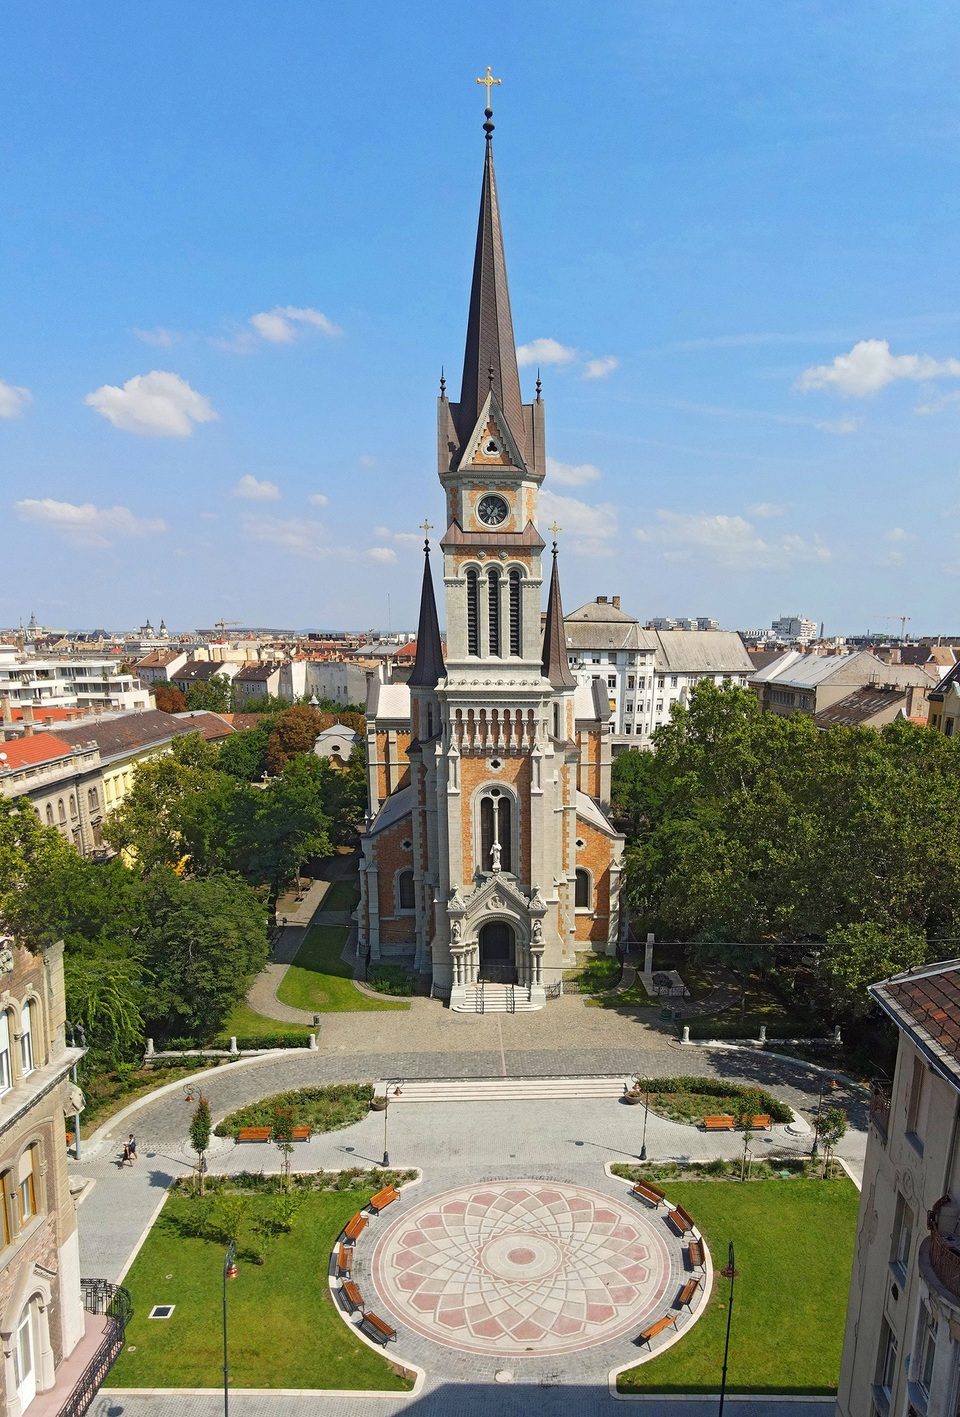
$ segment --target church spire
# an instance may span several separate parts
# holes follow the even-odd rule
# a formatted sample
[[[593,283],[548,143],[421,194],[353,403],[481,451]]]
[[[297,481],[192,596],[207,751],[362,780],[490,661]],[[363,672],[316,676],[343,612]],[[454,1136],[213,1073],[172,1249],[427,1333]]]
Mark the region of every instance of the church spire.
[[[424,567],[417,638],[417,646],[414,667],[408,682],[411,687],[435,687],[439,679],[446,674],[429,555],[429,540],[424,540]],[[424,523],[425,531],[429,530],[429,523]]]
[[[519,378],[510,305],[492,146],[493,125],[489,85],[500,81],[489,78],[489,69],[487,79],[477,81],[488,85],[484,129],[486,135],[484,169],[458,419],[458,431],[462,442],[472,433],[488,395],[492,390],[514,437],[522,447],[525,438]]]
[[[569,666],[559,580],[557,543],[555,538],[552,547],[553,562],[544,629],[542,663],[542,675],[550,681],[553,688],[558,690],[576,688],[576,683]],[[555,536],[559,528],[554,526],[552,530]]]

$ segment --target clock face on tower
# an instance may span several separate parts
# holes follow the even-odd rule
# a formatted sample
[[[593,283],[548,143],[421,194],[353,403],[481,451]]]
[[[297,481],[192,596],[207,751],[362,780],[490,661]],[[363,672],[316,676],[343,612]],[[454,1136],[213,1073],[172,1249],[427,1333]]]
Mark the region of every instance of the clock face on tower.
[[[488,494],[481,497],[477,506],[477,513],[479,520],[487,526],[494,527],[501,525],[506,519],[509,513],[508,503],[502,497],[492,494]]]

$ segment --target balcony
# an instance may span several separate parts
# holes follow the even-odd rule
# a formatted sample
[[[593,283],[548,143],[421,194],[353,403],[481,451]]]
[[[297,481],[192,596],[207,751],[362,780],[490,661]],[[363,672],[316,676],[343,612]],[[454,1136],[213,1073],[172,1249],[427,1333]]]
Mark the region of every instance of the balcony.
[[[80,1279],[83,1303],[87,1316],[84,1336],[69,1357],[57,1368],[55,1387],[38,1395],[30,1407],[31,1417],[83,1417],[90,1407],[124,1345],[126,1327],[133,1312],[128,1290],[102,1279]]]

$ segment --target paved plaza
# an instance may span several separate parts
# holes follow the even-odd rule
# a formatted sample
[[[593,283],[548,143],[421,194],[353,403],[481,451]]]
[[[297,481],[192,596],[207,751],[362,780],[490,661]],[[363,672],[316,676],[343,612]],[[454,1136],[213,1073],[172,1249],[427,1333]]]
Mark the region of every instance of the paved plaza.
[[[636,1161],[643,1136],[645,1108],[624,1106],[616,1097],[522,1101],[471,1100],[470,1079],[554,1076],[695,1074],[766,1086],[799,1113],[799,1130],[778,1126],[751,1139],[754,1157],[808,1153],[813,1136],[802,1124],[816,1110],[823,1078],[812,1069],[751,1050],[684,1048],[667,1034],[569,998],[533,1017],[463,1018],[421,999],[409,1014],[325,1016],[320,1052],[298,1050],[219,1067],[202,1080],[215,1120],[245,1103],[294,1087],[389,1078],[465,1079],[462,1101],[404,1103],[298,1145],[293,1165],[300,1171],[379,1165],[386,1145],[394,1168],[419,1168],[422,1178],[369,1227],[357,1248],[357,1281],[399,1333],[387,1356],[419,1367],[425,1374],[415,1395],[231,1394],[233,1417],[286,1417],[313,1411],[335,1417],[513,1414],[540,1417],[576,1411],[584,1417],[624,1410],[607,1386],[610,1372],[641,1358],[631,1340],[650,1315],[668,1308],[685,1268],[680,1238],[607,1170],[609,1163]],[[91,1183],[79,1210],[82,1272],[117,1279],[124,1273],[174,1179],[190,1170],[188,1085],[176,1084],[101,1128],[73,1170]],[[741,1135],[703,1133],[650,1113],[644,1135],[649,1159],[703,1160],[742,1155]],[[222,1396],[104,1392],[93,1409],[97,1417],[213,1417],[222,1411]],[[211,1174],[280,1169],[275,1147],[215,1138],[210,1156]],[[861,1170],[867,1111],[862,1091],[844,1087],[830,1099],[847,1108],[852,1126],[839,1151],[854,1176]],[[798,1402],[729,1400],[730,1417],[796,1417]],[[705,1417],[716,1409],[710,1400],[643,1399],[682,1417]],[[139,1137],[139,1160],[134,1168],[118,1169],[118,1149],[130,1129]],[[801,1400],[804,1417],[830,1417],[832,1401]],[[679,1327],[696,1321],[696,1303]],[[615,1301],[598,1299],[600,1284]]]

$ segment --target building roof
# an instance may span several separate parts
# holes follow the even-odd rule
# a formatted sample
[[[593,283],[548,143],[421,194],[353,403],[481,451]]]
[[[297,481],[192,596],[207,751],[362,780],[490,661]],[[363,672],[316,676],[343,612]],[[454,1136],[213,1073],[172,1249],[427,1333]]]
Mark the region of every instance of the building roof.
[[[765,669],[783,657],[785,652],[780,648],[768,650],[748,651],[750,663],[753,670]]]
[[[411,687],[434,687],[446,673],[430,562],[429,543],[424,543],[424,563],[414,665],[408,681]]]
[[[471,436],[491,390],[513,435],[523,449],[525,428],[510,304],[492,145],[493,125],[488,116],[485,126],[486,138],[481,197],[457,425],[461,445]]]
[[[956,959],[911,970],[869,987],[869,992],[899,1028],[909,1035],[937,1072],[960,1090],[960,961]]]
[[[11,771],[55,760],[72,754],[74,746],[58,736],[47,732],[40,732],[27,737],[20,737],[0,744],[0,773]],[[1,760],[5,754],[5,761]]]
[[[868,685],[857,689],[850,694],[814,714],[813,720],[816,726],[824,729],[835,725],[852,726],[866,724],[877,715],[892,708],[896,709],[906,704],[907,688]]]
[[[673,673],[735,673],[749,675],[752,670],[752,663],[740,636],[735,631],[656,631],[657,650],[655,665],[657,670]]]
[[[281,664],[272,662],[255,663],[245,664],[234,677],[234,684],[251,683],[266,684],[281,668]]]
[[[577,817],[610,836],[623,837],[612,825],[601,808],[592,797],[578,789],[575,797],[576,813]]]
[[[852,667],[862,656],[874,660],[873,656],[864,651],[834,655],[821,655],[790,650],[766,668],[753,672],[750,677],[754,683],[776,683],[796,687],[810,688],[818,686],[838,673]],[[888,670],[888,667],[875,660],[878,670]]]
[[[589,684],[577,684],[574,694],[574,713],[576,722],[596,722],[605,723],[609,721],[612,715],[608,693],[605,683],[598,679],[593,679]]]
[[[941,678],[929,696],[932,701],[941,702],[946,691],[953,685],[957,684],[960,679],[960,662],[958,662]]]
[[[75,726],[66,727],[58,733],[71,747],[83,747],[92,742],[98,746],[104,759],[169,742],[179,735],[197,730],[173,715],[159,710],[129,713],[91,716]]]
[[[382,831],[393,825],[404,817],[411,816],[414,798],[412,786],[407,785],[398,788],[385,799],[369,829],[370,834]]]
[[[230,735],[236,731],[236,725],[227,721],[226,716],[209,711],[195,710],[187,710],[171,715],[179,722],[185,725],[185,731],[200,733],[206,741],[214,741]]]
[[[371,680],[368,686],[368,696],[366,710],[367,716],[382,720],[398,721],[409,725],[411,711],[409,685],[404,682],[381,683],[376,680]]]
[[[476,546],[482,549],[531,549],[542,551],[546,545],[532,521],[528,521],[522,532],[486,531],[479,533],[466,532],[454,521],[441,538],[440,545],[442,550],[468,548]]]
[[[165,668],[183,656],[184,651],[178,648],[173,650],[152,651],[134,663],[134,670],[153,668]]]
[[[221,663],[204,660],[188,660],[179,670],[175,671],[175,677],[177,681],[198,682],[206,682],[222,672],[224,667]]]
[[[543,637],[541,672],[556,690],[575,688],[577,683],[570,669],[565,636],[558,565],[557,544],[554,540],[552,554],[552,567]]]
[[[631,624],[640,624],[637,619],[623,611],[618,607],[605,599],[590,601],[565,617],[567,624],[584,622],[593,624],[598,622],[622,625]]]

